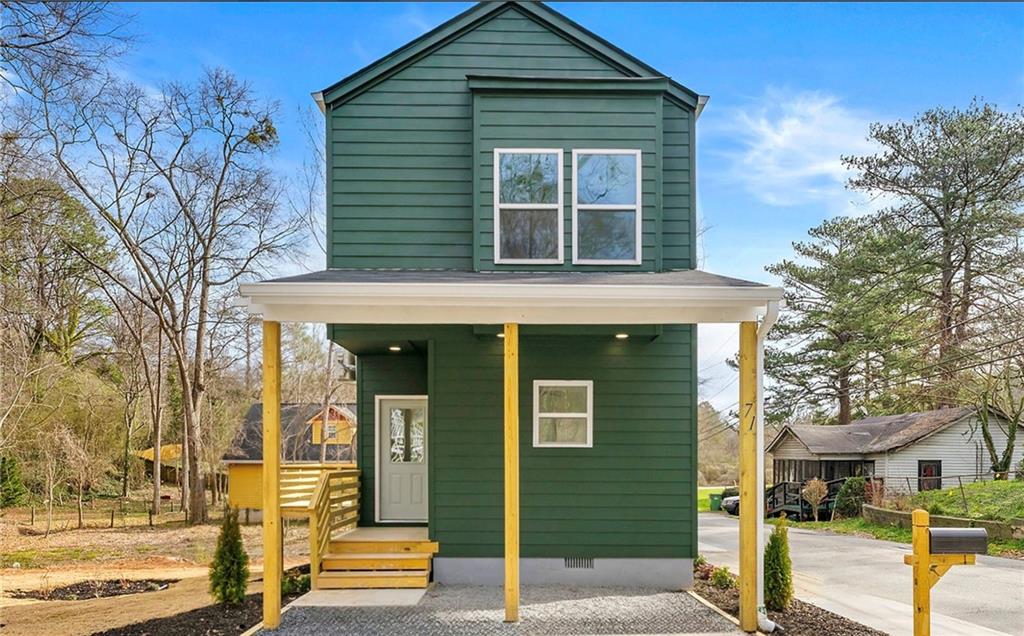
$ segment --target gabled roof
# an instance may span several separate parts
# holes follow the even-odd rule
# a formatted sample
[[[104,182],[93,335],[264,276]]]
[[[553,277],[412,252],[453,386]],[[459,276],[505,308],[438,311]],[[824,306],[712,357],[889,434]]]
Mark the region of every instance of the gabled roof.
[[[968,407],[960,407],[897,415],[865,418],[840,426],[806,425],[787,425],[765,451],[770,452],[789,434],[793,436],[812,453],[820,455],[851,454],[862,455],[896,450],[914,443],[966,418],[975,414],[975,409]]]
[[[311,423],[321,417],[323,405],[319,403],[283,403],[281,407],[281,438],[282,460],[288,462],[303,462],[320,461],[320,444],[312,444]],[[247,413],[242,425],[231,446],[222,459],[226,462],[259,462],[263,459],[262,436],[262,403],[253,403]],[[354,427],[356,421],[355,404],[336,404],[331,405],[331,420],[340,419],[348,420]],[[331,445],[327,449],[328,460],[348,459],[349,445]],[[333,456],[340,450],[339,446],[343,446],[346,457]]]
[[[348,100],[375,84],[495,16],[507,10],[515,10],[538,22],[629,76],[639,77],[664,76],[660,72],[540,2],[506,2],[481,2],[432,30],[330,86],[312,94],[322,109],[327,104]],[[668,80],[667,94],[676,101],[695,109],[698,117],[708,98],[672,80]]]

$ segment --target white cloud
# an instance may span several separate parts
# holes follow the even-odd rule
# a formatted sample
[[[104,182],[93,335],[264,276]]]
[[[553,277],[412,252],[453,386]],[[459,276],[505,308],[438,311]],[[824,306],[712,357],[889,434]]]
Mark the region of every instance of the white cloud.
[[[751,105],[726,111],[723,123],[714,125],[709,132],[728,150],[722,151],[730,165],[725,178],[741,185],[760,202],[774,206],[789,206],[819,203],[832,207],[830,213],[862,213],[877,206],[862,194],[845,190],[845,184],[850,175],[841,162],[840,156],[872,153],[876,147],[866,139],[869,123],[879,118],[847,106],[836,96],[814,91],[787,91],[770,87]]]

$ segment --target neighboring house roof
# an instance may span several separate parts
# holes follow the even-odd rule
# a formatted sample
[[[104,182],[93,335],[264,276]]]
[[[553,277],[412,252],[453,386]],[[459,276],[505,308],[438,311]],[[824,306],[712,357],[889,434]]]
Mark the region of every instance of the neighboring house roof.
[[[350,99],[380,81],[506,10],[516,10],[547,27],[567,40],[580,47],[629,76],[638,77],[665,76],[655,69],[540,2],[481,2],[414,40],[319,92],[313,93],[318,104],[333,103]],[[679,83],[669,79],[668,95],[676,101],[695,109],[698,116],[708,98],[697,93]]]
[[[770,452],[785,438],[787,433],[792,435],[812,453],[822,455],[847,454],[868,454],[891,451],[910,445],[955,423],[975,414],[975,409],[968,407],[960,407],[897,415],[872,417],[854,421],[847,425],[787,425],[765,451]]]
[[[320,444],[312,444],[311,422],[320,418],[323,405],[315,403],[286,403],[281,405],[281,439],[282,459],[286,462],[314,462],[320,460]],[[262,442],[262,403],[255,403],[249,408],[240,429],[227,453],[221,458],[226,462],[262,461],[263,455]],[[333,412],[329,421],[340,419],[349,421],[354,428],[356,422],[355,407],[354,403],[332,405]],[[330,454],[340,445],[328,445],[328,459],[334,459]]]

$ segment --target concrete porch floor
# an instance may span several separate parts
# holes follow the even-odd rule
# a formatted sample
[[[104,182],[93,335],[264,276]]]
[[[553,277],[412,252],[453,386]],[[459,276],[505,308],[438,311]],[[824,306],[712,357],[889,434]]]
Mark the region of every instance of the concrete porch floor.
[[[333,634],[351,636],[390,636],[398,634],[453,636],[482,636],[512,634],[555,634],[559,635],[608,634],[666,635],[671,634],[741,634],[734,625],[686,593],[634,588],[589,588],[561,586],[522,586],[521,621],[516,624],[504,624],[502,588],[493,587],[447,586],[434,584],[427,590],[408,590],[423,594],[417,601],[407,594],[394,595],[395,590],[382,590],[380,595],[361,590],[359,599],[350,594],[348,600],[327,604],[328,595],[323,596],[323,605],[310,605],[315,599],[300,598],[283,613],[279,630],[259,632],[266,635]]]

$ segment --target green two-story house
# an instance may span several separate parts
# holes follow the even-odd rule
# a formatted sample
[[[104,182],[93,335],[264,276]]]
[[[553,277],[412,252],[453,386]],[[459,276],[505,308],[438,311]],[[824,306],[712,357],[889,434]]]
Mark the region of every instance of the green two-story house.
[[[697,322],[733,322],[754,325],[782,295],[778,289],[696,270],[696,124],[707,99],[539,3],[481,3],[398,50],[314,95],[326,120],[328,262],[325,271],[242,286],[242,296],[270,325],[290,320],[328,323],[330,338],[358,356],[359,487],[356,537],[393,541],[381,552],[419,551],[395,541],[417,537],[431,560],[429,572],[416,562],[417,582],[505,584],[507,600],[522,582],[688,586],[697,549]],[[393,568],[363,563],[362,576],[347,574],[350,585],[372,585],[371,575]],[[326,558],[318,571],[323,586],[341,559]],[[265,344],[272,376],[276,338],[272,328]],[[337,557],[343,541],[330,536],[323,549]],[[274,409],[273,387],[264,407]]]

